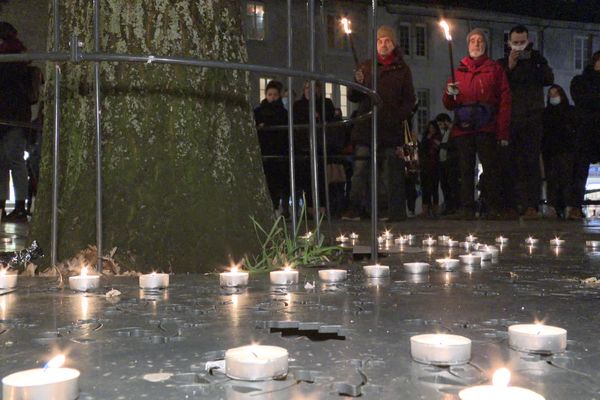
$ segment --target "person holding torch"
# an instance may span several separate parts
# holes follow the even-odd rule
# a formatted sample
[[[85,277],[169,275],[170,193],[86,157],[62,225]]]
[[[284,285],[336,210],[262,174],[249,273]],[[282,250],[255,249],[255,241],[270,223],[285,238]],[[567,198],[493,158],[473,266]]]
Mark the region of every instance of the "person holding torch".
[[[392,221],[406,220],[405,165],[403,149],[406,126],[405,122],[409,120],[416,100],[411,70],[402,57],[402,50],[397,47],[396,33],[392,27],[384,25],[377,30],[377,92],[383,102],[378,108],[378,152],[383,167],[380,189],[382,189],[381,206],[381,219]],[[366,119],[356,123],[352,132],[352,140],[355,155],[349,209],[342,215],[342,219],[351,220],[360,220],[361,208],[367,206],[368,192],[370,176],[370,161],[371,119]],[[355,81],[370,88],[372,87],[372,61],[370,60],[359,65],[355,72]],[[363,115],[372,110],[371,100],[365,95],[357,90],[349,90],[349,101],[359,103],[357,115]]]
[[[482,189],[490,209],[488,219],[503,219],[503,198],[499,183],[500,171],[497,156],[497,146],[507,146],[510,137],[511,93],[508,80],[503,68],[487,56],[487,43],[485,33],[480,29],[474,29],[467,35],[468,55],[462,59],[459,66],[454,72],[454,79],[449,79],[443,98],[443,103],[447,109],[454,112],[454,121],[452,132],[458,150],[461,181],[460,197],[461,201],[461,209],[451,217],[458,219],[473,219],[475,214],[474,186],[477,155],[482,164],[486,183]]]

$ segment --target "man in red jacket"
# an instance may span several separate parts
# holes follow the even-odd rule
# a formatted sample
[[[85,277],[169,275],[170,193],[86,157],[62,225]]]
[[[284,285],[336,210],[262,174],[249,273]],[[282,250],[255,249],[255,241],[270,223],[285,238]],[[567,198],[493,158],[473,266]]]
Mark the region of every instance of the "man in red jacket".
[[[485,178],[485,186],[481,188],[490,211],[488,217],[493,219],[501,217],[503,205],[499,182],[500,173],[496,155],[497,146],[507,146],[510,137],[511,95],[508,79],[502,67],[494,61],[488,58],[485,33],[479,29],[474,29],[467,37],[469,55],[462,60],[455,73],[456,82],[449,82],[443,100],[445,107],[454,112],[455,116],[452,132],[459,154],[461,185],[460,195],[461,201],[461,210],[453,217],[461,219],[474,219],[474,192],[476,157],[481,161]]]

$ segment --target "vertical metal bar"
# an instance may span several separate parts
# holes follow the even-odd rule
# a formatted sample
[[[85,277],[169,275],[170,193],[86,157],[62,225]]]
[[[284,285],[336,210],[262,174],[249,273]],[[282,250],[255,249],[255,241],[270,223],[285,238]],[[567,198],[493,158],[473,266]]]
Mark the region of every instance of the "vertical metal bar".
[[[320,218],[318,184],[319,185],[317,157],[317,143],[316,120],[316,103],[315,99],[316,89],[316,84],[315,80],[310,80],[310,87],[309,112],[310,153],[311,169],[311,179],[313,198],[314,219],[316,228],[315,232],[317,239],[320,239],[320,231],[319,226]],[[310,72],[315,72],[315,0],[309,0],[309,5],[308,9],[309,15],[309,41],[310,47],[309,68]]]
[[[97,264],[96,268],[98,272],[102,272],[103,241],[102,243],[103,227],[102,200],[102,159],[101,136],[101,93],[100,70],[100,63],[95,61],[94,68],[96,127],[96,230]],[[94,0],[94,51],[99,54],[100,48],[100,0]]]
[[[58,256],[57,254],[58,218],[58,199],[59,177],[59,153],[60,131],[60,83],[61,75],[60,66],[56,62],[54,74],[54,123],[53,142],[52,199],[51,232],[51,262],[52,266],[56,265]],[[54,36],[53,51],[58,52],[60,48],[60,19],[59,0],[53,0],[53,7],[54,29]]]
[[[373,108],[372,125],[371,160],[371,246],[372,250],[371,255],[372,262],[376,263],[378,260],[378,242],[377,238],[378,232],[378,198],[377,149],[377,107],[374,103]],[[372,19],[371,17],[372,29],[372,89],[377,92],[377,46],[376,42],[377,38],[377,0],[372,0]]]
[[[326,214],[328,226],[328,231],[331,232],[331,212],[330,207],[329,184],[327,173],[328,158],[327,157],[327,143],[326,98],[326,82],[323,82],[322,89],[322,105],[321,109],[322,131],[322,147],[323,157],[322,161],[323,165],[323,183],[325,190],[325,200]],[[326,38],[324,5],[324,0],[320,0],[320,27],[321,37]],[[324,64],[323,57],[320,57],[320,73],[324,73]]]
[[[288,129],[289,151],[290,190],[292,205],[291,209],[292,225],[292,236],[296,239],[297,225],[297,202],[296,193],[295,170],[294,128],[293,117],[293,78],[289,75],[287,79],[288,93]],[[287,60],[287,67],[291,69],[293,65],[292,52],[293,41],[292,20],[292,0],[287,0],[287,45],[288,49]]]

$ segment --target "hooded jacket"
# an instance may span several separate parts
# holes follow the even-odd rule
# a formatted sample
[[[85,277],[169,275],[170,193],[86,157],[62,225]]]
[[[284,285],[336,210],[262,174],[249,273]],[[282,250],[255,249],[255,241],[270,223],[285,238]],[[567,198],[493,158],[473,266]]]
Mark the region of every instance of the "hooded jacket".
[[[582,118],[596,118],[600,117],[600,71],[595,71],[592,65],[588,65],[584,70],[582,74],[574,77],[571,82],[570,91],[576,107],[578,115]]]
[[[455,111],[459,106],[478,103],[491,106],[494,114],[491,121],[476,131],[463,130],[455,123],[452,129],[452,137],[481,132],[495,133],[498,140],[509,140],[510,136],[511,107],[512,101],[509,83],[503,68],[485,55],[476,60],[468,56],[462,59],[455,73],[457,83],[460,92],[456,99],[445,92],[443,96],[443,103],[448,110]]]
[[[31,113],[30,102],[32,86],[29,77],[27,63],[19,62],[10,62],[6,63],[0,63],[0,119],[21,122],[30,122],[31,118]],[[15,37],[4,38],[0,48],[0,54],[21,53],[26,50],[25,46]]]
[[[379,145],[392,147],[404,145],[404,121],[409,120],[416,100],[411,71],[409,67],[402,58],[401,53],[396,46],[393,52],[395,59],[388,65],[383,65],[378,59],[377,68],[377,92],[382,100],[382,105],[378,107],[377,131]],[[371,119],[367,118],[358,122],[354,127],[352,133],[352,142],[356,144],[367,145],[371,144]],[[372,102],[368,96],[356,90],[349,90],[348,100],[359,104],[357,115],[363,115],[372,110]],[[373,88],[372,79],[372,61],[365,61],[359,68],[364,72],[364,85],[369,88]]]
[[[570,103],[562,87],[554,85],[550,88],[555,88],[559,93],[561,99],[561,103],[557,105],[548,104],[543,114],[543,140],[542,151],[545,156],[552,156],[565,153],[571,153],[575,151],[576,135],[576,121],[574,108]]]
[[[285,108],[281,99],[276,100],[270,103],[264,98],[259,106],[254,109],[254,115],[257,126],[262,125],[266,127],[273,126],[288,125],[288,112]],[[265,155],[283,155],[288,153],[288,136],[287,129],[283,130],[261,130],[259,126],[257,131],[262,154]]]

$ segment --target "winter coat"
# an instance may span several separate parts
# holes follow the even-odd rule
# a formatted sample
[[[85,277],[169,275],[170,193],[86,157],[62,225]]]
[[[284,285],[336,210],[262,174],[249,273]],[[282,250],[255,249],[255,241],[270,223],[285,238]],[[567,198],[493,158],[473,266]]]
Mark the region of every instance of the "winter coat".
[[[575,110],[573,106],[563,100],[561,104],[555,106],[550,104],[548,105],[543,114],[543,142],[542,151],[545,156],[553,156],[558,154],[571,153],[575,151],[576,133],[576,125]]]
[[[439,162],[439,155],[440,145],[442,138],[441,134],[439,133],[434,134],[431,138],[427,138],[427,133],[425,133],[422,140],[419,144],[419,158],[421,163],[426,163],[432,165],[437,165]]]
[[[309,124],[310,116],[309,101],[306,97],[302,96],[302,98],[296,101],[293,106],[294,124],[305,125]],[[295,134],[295,152],[298,154],[304,154],[309,153],[310,147],[309,132],[309,128],[297,128]],[[325,100],[325,118],[326,122],[331,122],[335,120],[335,108],[331,99],[327,98]],[[321,124],[321,117],[323,106],[323,102],[321,97],[317,97],[315,102],[317,115],[316,122]],[[322,135],[319,128],[317,128],[317,149],[319,154],[322,154]],[[327,128],[327,135],[331,134],[331,128]]]
[[[262,155],[285,155],[288,151],[288,129],[274,130],[263,130],[259,125],[266,127],[273,126],[287,126],[288,122],[288,112],[285,108],[281,99],[269,103],[265,98],[254,110],[254,115],[256,123],[258,127],[258,134]]]
[[[30,122],[31,118],[30,97],[32,89],[26,63],[0,63],[0,119],[11,121],[26,122]]]
[[[573,78],[570,87],[571,96],[574,101],[578,127],[577,142],[578,151],[584,151],[591,156],[594,161],[600,160],[600,71],[595,71],[591,65],[584,69],[583,73]]]
[[[519,59],[516,66],[512,71],[508,67],[508,56],[497,61],[504,69],[508,78],[512,95],[512,114],[513,118],[527,118],[533,113],[537,112],[541,113],[544,109],[544,87],[554,84],[554,75],[546,60],[539,51],[531,49],[531,43],[525,51],[529,51],[531,55],[529,59]]]
[[[464,105],[481,104],[491,108],[492,116],[491,121],[475,131],[460,128],[456,122],[452,129],[452,136],[455,137],[478,132],[484,132],[495,133],[498,140],[509,140],[510,136],[511,106],[511,94],[508,80],[502,66],[485,56],[475,60],[467,56],[461,60],[460,64],[455,73],[458,86],[460,92],[456,99],[445,92],[443,96],[443,103],[448,110],[453,111]]]
[[[404,145],[404,121],[409,120],[416,100],[411,71],[403,59],[397,47],[394,51],[395,59],[390,65],[383,65],[378,60],[377,71],[377,92],[383,103],[378,107],[377,132],[379,145],[392,147]],[[352,140],[353,144],[371,145],[371,118],[357,122],[352,133]],[[356,103],[360,103],[358,109],[358,115],[363,115],[372,110],[372,103],[369,97],[363,93],[350,89],[348,96],[349,100]],[[359,67],[364,73],[364,86],[372,89],[372,61],[367,61]]]

